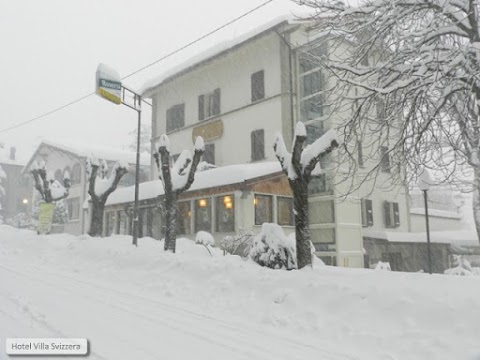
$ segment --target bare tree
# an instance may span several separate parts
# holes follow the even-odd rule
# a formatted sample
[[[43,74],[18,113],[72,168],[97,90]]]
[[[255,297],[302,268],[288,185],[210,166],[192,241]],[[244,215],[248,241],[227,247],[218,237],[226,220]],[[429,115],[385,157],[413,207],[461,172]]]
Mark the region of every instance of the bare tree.
[[[43,200],[47,203],[52,203],[67,198],[69,194],[70,184],[70,176],[67,170],[64,172],[63,185],[56,180],[51,172],[47,172],[46,165],[44,161],[39,163],[35,161],[31,164],[30,172],[34,178],[35,185],[35,189],[39,192]]]
[[[378,134],[378,138],[369,140],[374,153],[382,146],[389,150],[380,157],[376,156],[377,164],[367,175],[374,178],[385,156],[389,156],[392,169],[408,168],[407,182],[416,178],[420,166],[424,166],[437,173],[437,178],[450,184],[463,186],[467,183],[473,192],[473,208],[477,231],[480,240],[480,77],[480,24],[478,2],[471,0],[414,0],[410,1],[394,0],[367,0],[354,7],[347,6],[342,2],[326,0],[295,1],[310,6],[317,11],[316,30],[324,35],[323,40],[330,48],[329,54],[335,53],[339,56],[318,57],[312,54],[311,61],[320,61],[336,80],[335,87],[335,98],[330,98],[333,109],[345,109],[355,105],[345,119],[343,130],[347,143],[364,140],[367,132]]]
[[[170,155],[169,140],[166,134],[161,136],[160,141],[157,147],[159,151],[154,153],[154,157],[159,171],[159,177],[163,184],[165,195],[166,224],[165,233],[165,250],[175,252],[176,246],[176,241],[178,202],[178,195],[189,189],[194,180],[196,170],[204,151],[204,142],[202,137],[197,137],[195,143],[195,148],[193,158],[189,150],[184,150],[172,166],[170,164]]]
[[[293,193],[295,226],[297,263],[299,269],[312,264],[312,258],[311,253],[308,208],[308,185],[311,179],[316,176],[320,176],[323,172],[319,165],[319,161],[328,154],[332,152],[338,145],[336,138],[336,134],[334,130],[330,130],[310,145],[305,147],[305,142],[307,138],[305,125],[301,122],[298,122],[295,129],[295,134],[292,153],[288,153],[282,134],[277,134],[274,144],[274,150],[284,172],[287,174],[289,183]]]
[[[105,160],[99,161],[96,158],[92,157],[87,159],[86,170],[87,170],[88,188],[88,192],[91,197],[92,207],[92,211],[89,235],[92,236],[101,236],[103,231],[103,224],[105,204],[110,194],[116,189],[121,178],[128,172],[129,166],[127,163],[119,162],[116,163],[109,177],[108,176],[108,166]]]

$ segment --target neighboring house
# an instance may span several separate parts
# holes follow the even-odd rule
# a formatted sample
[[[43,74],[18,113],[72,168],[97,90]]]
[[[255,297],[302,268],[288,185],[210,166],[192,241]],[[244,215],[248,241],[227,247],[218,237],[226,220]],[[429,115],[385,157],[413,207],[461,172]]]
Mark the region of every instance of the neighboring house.
[[[442,185],[431,186],[427,193],[429,222],[430,228],[436,231],[447,231],[462,230],[463,226],[461,209],[465,201],[460,194],[455,194],[448,186]],[[426,232],[424,194],[416,186],[410,192],[410,196],[411,232]]]
[[[5,192],[5,196],[1,197],[0,200],[2,207],[2,213],[4,220],[9,219],[13,219],[17,214],[29,212],[29,206],[32,196],[32,186],[33,182],[31,178],[21,173],[26,162],[17,159],[17,152],[15,147],[0,143],[0,166],[5,173],[6,177],[3,181],[3,185]]]
[[[120,181],[119,186],[127,186],[135,184],[135,172],[136,154],[128,151],[87,144],[62,143],[57,141],[43,140],[25,166],[24,173],[31,176],[28,172],[32,163],[35,161],[40,162],[44,160],[48,171],[53,173],[56,180],[58,180],[63,184],[63,175],[66,170],[70,173],[71,185],[69,196],[66,200],[68,209],[69,217],[68,221],[64,225],[62,230],[67,233],[78,235],[88,231],[89,220],[87,211],[81,211],[84,202],[89,198],[85,167],[87,157],[93,155],[99,159],[106,160],[110,170],[117,161],[124,161],[130,163],[130,172],[125,175]],[[141,164],[140,181],[146,181],[149,177],[149,170],[150,156],[147,154],[142,154],[141,159]]]
[[[204,160],[221,167],[237,164],[250,164],[277,161],[273,149],[274,136],[278,132],[282,133],[288,146],[292,143],[294,125],[298,121],[303,121],[307,128],[308,142],[312,142],[327,130],[338,125],[340,120],[330,110],[325,101],[324,91],[334,86],[334,82],[317,62],[311,62],[305,51],[320,54],[333,51],[324,43],[321,47],[317,41],[318,36],[308,23],[288,16],[273,21],[251,32],[232,41],[218,45],[146,84],[142,92],[144,97],[150,97],[153,103],[152,120],[152,141],[156,142],[163,133],[167,133],[170,139],[172,155],[177,155],[184,149],[191,149],[196,136],[200,135],[204,137],[206,145]],[[317,254],[328,264],[350,267],[364,267],[363,230],[368,229],[407,232],[409,228],[409,217],[406,188],[402,188],[357,192],[341,201],[340,196],[345,189],[337,185],[340,174],[324,176],[312,182],[310,188],[310,223],[311,237]],[[380,182],[388,178],[390,169],[388,161],[383,162]],[[154,179],[158,179],[158,172],[152,161],[151,171]],[[367,171],[372,164],[362,161],[363,171]],[[383,154],[384,148],[374,153]]]

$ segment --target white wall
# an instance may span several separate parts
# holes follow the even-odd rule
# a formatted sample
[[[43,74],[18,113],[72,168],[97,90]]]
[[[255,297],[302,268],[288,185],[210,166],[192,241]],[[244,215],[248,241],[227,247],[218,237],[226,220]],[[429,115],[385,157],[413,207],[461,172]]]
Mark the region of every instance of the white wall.
[[[280,56],[280,40],[277,34],[269,34],[253,41],[218,58],[206,64],[159,87],[153,98],[155,104],[153,118],[156,132],[151,136],[155,139],[166,132],[166,110],[176,104],[185,103],[185,127],[169,134],[172,154],[176,154],[185,149],[193,149],[192,131],[195,127],[208,124],[209,120],[205,121],[198,121],[198,96],[212,91],[216,88],[221,88],[221,113],[209,121],[222,120],[224,132],[222,137],[212,141],[216,148],[216,165],[222,166],[232,164],[249,162],[251,158],[250,149],[250,132],[257,129],[265,129],[265,140],[266,160],[271,161],[275,159],[273,152],[273,140],[274,134],[282,129],[281,65]],[[265,90],[265,100],[251,104],[251,76],[254,72],[264,70]]]

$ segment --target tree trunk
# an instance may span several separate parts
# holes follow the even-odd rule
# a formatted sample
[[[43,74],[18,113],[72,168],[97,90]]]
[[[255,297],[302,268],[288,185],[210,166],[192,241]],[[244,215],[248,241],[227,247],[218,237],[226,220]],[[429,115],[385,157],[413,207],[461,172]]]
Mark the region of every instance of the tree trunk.
[[[165,194],[166,223],[165,240],[165,245],[164,247],[165,251],[170,251],[175,253],[176,247],[176,232],[177,230],[176,223],[178,207],[178,195],[174,190],[173,192]]]
[[[474,190],[472,196],[472,203],[474,219],[477,235],[479,241],[480,243],[480,169],[475,167],[474,172]]]
[[[308,213],[308,184],[305,180],[297,179],[295,181],[291,181],[291,185],[294,195],[294,205],[295,227],[297,262],[298,270],[306,266],[312,266],[312,258],[310,244],[310,237]]]
[[[105,202],[96,201],[92,201],[92,214],[90,228],[89,235],[94,237],[98,236],[102,236],[103,230],[104,210],[105,206]]]

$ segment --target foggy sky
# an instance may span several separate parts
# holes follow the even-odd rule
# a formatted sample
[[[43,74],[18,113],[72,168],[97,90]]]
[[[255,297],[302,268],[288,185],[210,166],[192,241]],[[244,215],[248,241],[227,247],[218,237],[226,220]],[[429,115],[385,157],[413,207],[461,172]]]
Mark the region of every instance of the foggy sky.
[[[50,0],[0,0],[0,77],[1,81],[0,122],[0,131],[63,105],[94,90],[97,63],[103,62],[113,67],[124,76],[176,49],[264,2],[264,0],[227,1],[223,0],[186,0],[182,1],[148,0],[127,1],[121,0],[80,1]],[[132,138],[127,134],[136,128],[136,113],[127,107],[112,104],[95,95],[57,113],[14,130],[0,133],[0,142],[16,146],[21,157],[28,157],[42,137],[66,141],[102,143],[109,146],[120,147],[128,145]],[[134,88],[203,50],[221,41],[233,38],[279,15],[298,10],[289,0],[276,0],[219,33],[125,81],[126,85]],[[144,105],[143,121],[150,121],[150,110]]]

